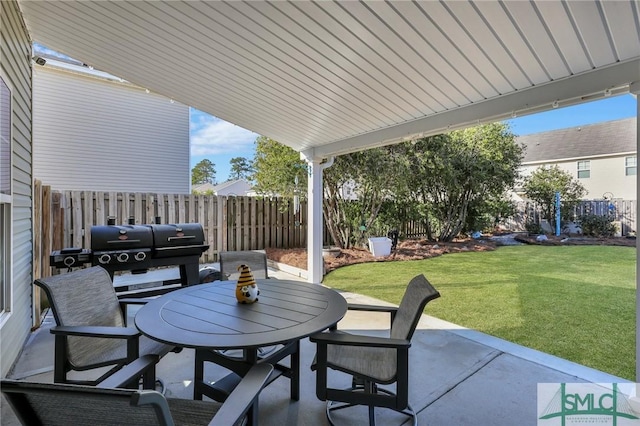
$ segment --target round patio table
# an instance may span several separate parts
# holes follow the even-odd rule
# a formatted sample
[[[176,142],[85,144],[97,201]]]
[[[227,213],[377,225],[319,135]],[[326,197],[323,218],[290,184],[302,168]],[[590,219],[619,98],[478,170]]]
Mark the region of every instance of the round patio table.
[[[220,401],[224,399],[253,364],[263,362],[273,364],[275,369],[268,383],[283,375],[291,380],[291,400],[299,399],[300,375],[300,340],[337,324],[347,312],[347,302],[339,293],[321,285],[289,280],[263,279],[257,281],[260,292],[258,301],[252,304],[239,304],[235,297],[236,281],[220,281],[183,288],[164,295],[143,306],[135,316],[136,327],[146,336],[168,344],[196,349],[194,377],[194,399],[202,399],[203,395]],[[204,362],[214,362],[232,371],[228,376],[211,384],[204,381]],[[283,344],[281,349],[263,359],[258,356],[259,347]],[[243,357],[228,357],[221,350],[242,349]],[[250,423],[257,422],[257,403],[248,414]],[[290,362],[288,366],[278,362],[290,355]]]

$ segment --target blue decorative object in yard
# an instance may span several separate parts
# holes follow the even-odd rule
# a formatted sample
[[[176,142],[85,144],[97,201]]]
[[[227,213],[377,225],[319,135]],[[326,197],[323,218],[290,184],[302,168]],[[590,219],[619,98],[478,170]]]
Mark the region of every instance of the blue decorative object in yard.
[[[558,236],[560,235],[561,217],[561,209],[560,194],[557,190],[555,194],[556,217],[556,230],[555,235]]]

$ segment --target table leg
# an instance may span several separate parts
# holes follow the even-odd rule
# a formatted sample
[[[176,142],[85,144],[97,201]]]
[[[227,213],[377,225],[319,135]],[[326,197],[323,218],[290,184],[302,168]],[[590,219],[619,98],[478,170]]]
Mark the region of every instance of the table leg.
[[[295,401],[299,401],[300,387],[300,340],[297,340],[295,344],[296,347],[294,352],[291,355],[290,361],[291,365],[291,376],[290,381],[291,391],[291,399]]]
[[[259,398],[257,397],[254,403],[249,410],[247,414],[247,425],[258,426],[259,414]],[[247,362],[251,365],[257,364],[258,360],[258,348],[251,348],[243,350]]]
[[[196,349],[195,352],[194,382],[194,400],[202,400],[203,394],[201,389],[201,385],[204,379],[204,359],[201,359],[201,349]]]

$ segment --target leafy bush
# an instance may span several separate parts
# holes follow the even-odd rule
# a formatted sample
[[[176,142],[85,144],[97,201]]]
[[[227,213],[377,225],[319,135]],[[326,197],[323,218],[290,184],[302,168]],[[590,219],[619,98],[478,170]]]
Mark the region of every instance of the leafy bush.
[[[598,215],[591,214],[587,215],[583,215],[579,216],[577,221],[581,227],[584,235],[595,237],[612,237],[616,232],[616,227],[612,222],[614,218],[610,215]]]
[[[525,230],[530,234],[543,234],[544,232],[541,226],[538,222],[530,220],[525,223]]]

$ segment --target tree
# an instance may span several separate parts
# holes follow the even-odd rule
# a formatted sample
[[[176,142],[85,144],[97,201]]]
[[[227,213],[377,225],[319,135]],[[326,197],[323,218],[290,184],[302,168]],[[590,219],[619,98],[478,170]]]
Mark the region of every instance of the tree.
[[[404,185],[399,188],[397,195],[421,203],[420,211],[427,226],[429,239],[436,239],[442,241],[451,241],[470,224],[474,225],[475,220],[470,220],[469,214],[480,215],[489,205],[488,200],[500,199],[508,188],[513,187],[518,176],[524,149],[515,143],[515,138],[506,124],[494,123],[425,138],[402,144],[395,149],[397,158],[405,163],[405,173]]]
[[[550,223],[554,223],[556,212],[555,202],[556,192],[559,192],[562,203],[562,219],[568,219],[573,209],[587,192],[580,182],[573,178],[570,173],[562,170],[556,165],[548,167],[541,166],[524,179],[523,186],[523,190],[529,199],[539,204],[544,218]]]
[[[203,159],[194,166],[192,170],[191,181],[193,185],[197,185],[207,183],[215,183],[215,176],[216,172],[214,163],[207,159]]]
[[[256,140],[255,154],[253,163],[254,171],[253,177],[256,183],[255,189],[258,193],[291,198],[296,194],[306,198],[307,178],[307,163],[300,159],[300,154],[291,148],[261,135]]]
[[[396,178],[394,159],[390,156],[387,148],[375,148],[369,150],[343,155],[336,158],[334,165],[324,170],[324,194],[323,209],[326,226],[335,244],[341,248],[347,248],[358,243],[362,244],[365,231],[372,227],[385,200],[391,196]],[[355,195],[351,198],[345,194],[349,190]]]
[[[251,176],[253,172],[253,168],[251,165],[250,161],[243,157],[235,157],[230,159],[230,164],[231,166],[229,180],[238,180],[240,179],[251,180]]]

